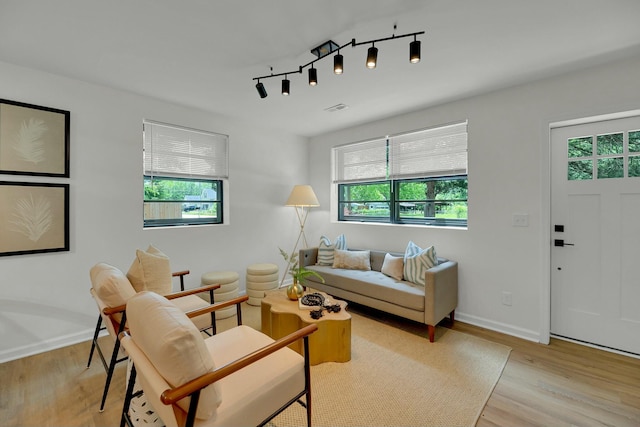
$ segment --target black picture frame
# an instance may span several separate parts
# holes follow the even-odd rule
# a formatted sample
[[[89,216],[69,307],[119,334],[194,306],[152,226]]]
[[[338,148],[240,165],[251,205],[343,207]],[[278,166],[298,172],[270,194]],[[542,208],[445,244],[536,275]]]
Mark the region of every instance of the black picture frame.
[[[25,175],[55,177],[69,177],[70,153],[70,112],[68,111],[4,99],[0,99],[0,174]]]
[[[69,251],[69,184],[24,182],[0,181],[0,256],[5,256]]]

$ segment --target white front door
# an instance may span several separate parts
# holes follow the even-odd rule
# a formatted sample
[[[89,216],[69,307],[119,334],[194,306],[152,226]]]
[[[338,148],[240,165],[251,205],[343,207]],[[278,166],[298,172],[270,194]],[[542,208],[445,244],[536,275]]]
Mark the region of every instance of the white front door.
[[[640,354],[640,116],[629,118],[603,121],[551,129],[551,334],[633,353]]]

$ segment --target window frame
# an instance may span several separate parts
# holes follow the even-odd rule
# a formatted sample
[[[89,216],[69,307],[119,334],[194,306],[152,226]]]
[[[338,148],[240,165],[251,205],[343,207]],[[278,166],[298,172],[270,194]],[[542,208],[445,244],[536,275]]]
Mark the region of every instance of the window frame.
[[[144,119],[143,124],[143,229],[163,227],[209,225],[225,224],[225,189],[228,178],[228,135],[153,121]],[[165,181],[210,184],[215,193],[215,198],[206,198],[203,187],[201,194],[192,200],[186,198],[179,200],[147,199],[147,181]],[[215,204],[216,216],[195,217],[184,210],[186,203],[198,206],[193,210],[198,210],[207,204]],[[154,209],[150,206],[161,203],[171,205],[180,203],[180,209],[170,208],[166,218],[152,216],[147,218],[149,212],[161,212],[162,208]],[[180,212],[180,217],[170,217],[177,212]]]
[[[467,170],[468,154],[468,122],[465,121],[364,141],[333,147],[333,182],[337,215],[337,221],[342,222],[379,223],[395,225],[416,225],[464,228],[468,227],[468,174]],[[406,183],[417,182],[458,181],[464,179],[465,198],[445,200],[435,198],[431,200],[426,198],[411,200],[400,199],[400,186]],[[439,218],[435,216],[429,217],[406,217],[399,205],[407,202],[426,204],[463,203],[467,218]],[[389,184],[389,198],[384,200],[355,200],[345,197],[349,188],[361,185],[378,185]],[[389,207],[389,215],[350,215],[345,207],[355,203],[359,205],[370,203],[386,203]],[[386,162],[386,173],[380,173],[379,162]],[[380,140],[386,140],[386,152],[381,151]],[[425,159],[423,163],[415,163],[416,155],[420,159]],[[376,166],[374,171],[367,170],[370,164]],[[403,165],[405,161],[409,162],[406,169]],[[438,159],[434,164],[433,158]],[[415,146],[420,147],[417,152]]]

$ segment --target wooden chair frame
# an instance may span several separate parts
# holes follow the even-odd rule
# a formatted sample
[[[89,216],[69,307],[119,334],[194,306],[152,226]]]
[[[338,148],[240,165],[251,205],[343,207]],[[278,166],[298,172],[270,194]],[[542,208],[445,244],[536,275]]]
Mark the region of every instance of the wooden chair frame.
[[[107,375],[100,406],[99,412],[103,412],[114,371],[117,364],[128,359],[127,355],[119,358],[120,340],[116,337],[125,330],[126,318],[125,305],[116,307],[105,307],[99,315],[93,337],[89,356],[86,368],[90,367],[94,352],[96,349]],[[219,284],[208,285],[184,291],[184,275],[189,274],[187,270],[172,273],[172,276],[180,278],[181,291],[165,295],[166,299],[174,299],[205,292],[209,292],[209,296],[212,304],[214,301],[214,290],[221,288]],[[114,344],[111,356],[108,363],[103,351],[98,342],[100,332],[106,329],[108,330],[107,326],[102,324],[104,318],[104,322],[110,322],[116,334],[114,338]],[[216,331],[216,324],[215,313],[211,311],[211,326],[201,330],[209,335],[215,335]],[[115,317],[118,313],[123,315],[119,322]],[[211,328],[211,334],[207,331]],[[98,296],[94,294],[94,299]]]
[[[301,339],[303,340],[304,356],[305,388],[288,402],[275,411],[258,425],[262,427],[296,401],[306,409],[307,426],[311,427],[311,395],[309,349],[308,336],[317,330],[317,324],[311,324],[247,355],[184,384],[164,391],[161,396],[161,401],[166,405],[172,405],[190,395],[191,399],[184,427],[193,427],[201,390],[209,385],[214,383],[287,346]],[[128,426],[134,427],[128,413],[132,398],[142,395],[142,390],[134,391],[136,376],[135,362],[131,368],[131,372],[127,386],[120,427]],[[214,304],[208,307],[186,313],[189,318],[231,306],[236,304],[237,318],[237,326],[242,325],[241,308],[241,303],[248,300],[248,296],[244,296]],[[127,330],[119,334],[120,339],[129,335]],[[305,395],[305,401],[299,400]]]

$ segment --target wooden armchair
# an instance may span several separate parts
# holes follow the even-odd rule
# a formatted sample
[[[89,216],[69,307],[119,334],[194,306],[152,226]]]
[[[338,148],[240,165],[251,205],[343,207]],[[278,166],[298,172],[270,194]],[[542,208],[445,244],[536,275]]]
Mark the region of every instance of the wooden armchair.
[[[318,328],[312,324],[276,341],[264,334],[242,324],[239,315],[237,326],[205,339],[182,312],[170,301],[152,292],[144,292],[136,295],[128,301],[126,310],[130,329],[119,336],[133,364],[123,408],[121,426],[132,425],[129,416],[129,407],[132,398],[143,393],[150,405],[166,426],[232,426],[263,425],[296,401],[307,409],[307,425],[311,426],[311,393],[308,336]],[[235,305],[240,315],[240,303],[249,299],[245,296],[213,305],[188,316]],[[286,346],[303,339],[305,357]],[[137,377],[142,388],[139,392],[134,390]]]
[[[120,342],[117,338],[119,333],[125,330],[126,320],[125,305],[127,300],[137,293],[125,275],[117,268],[104,263],[100,263],[91,268],[90,274],[92,283],[91,293],[99,309],[99,313],[87,364],[89,369],[95,349],[107,374],[99,412],[103,411],[115,366],[128,358],[120,353]],[[214,301],[213,291],[221,285],[209,285],[184,291],[170,293],[164,296],[168,299],[174,300],[176,305],[185,312],[196,310],[210,305],[210,303],[196,295],[202,293],[209,293],[209,297]],[[198,329],[210,335],[216,334],[215,314],[211,313],[194,317],[193,321]],[[113,349],[108,361],[98,341],[100,332],[106,329],[113,340]],[[180,277],[182,289],[184,286],[183,277],[189,271],[182,271],[173,274],[174,277]]]

